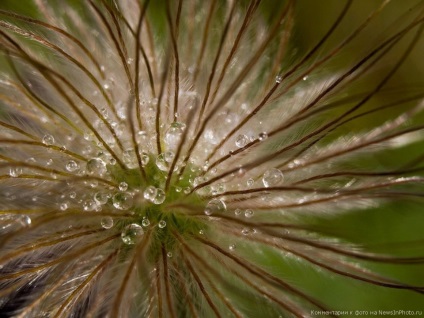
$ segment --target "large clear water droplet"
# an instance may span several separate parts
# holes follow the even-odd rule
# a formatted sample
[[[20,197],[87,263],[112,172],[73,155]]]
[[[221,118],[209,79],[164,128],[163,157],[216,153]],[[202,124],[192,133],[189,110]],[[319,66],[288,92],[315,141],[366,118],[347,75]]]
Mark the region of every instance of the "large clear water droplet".
[[[225,202],[219,199],[211,199],[213,200],[209,201],[205,208],[204,213],[207,215],[212,215],[212,214],[226,211],[226,207]]]
[[[165,154],[163,153],[161,154],[159,154],[156,159],[156,166],[162,171],[168,171],[169,167],[170,167],[169,163],[165,160]]]
[[[177,122],[173,122],[170,126],[166,131],[165,136],[165,142],[169,149],[173,149],[173,150],[177,148],[181,140],[181,138],[185,128],[185,124],[183,123]]]
[[[119,190],[123,192],[127,190],[128,188],[128,184],[125,182],[120,182],[118,188],[119,186]]]
[[[75,160],[70,160],[65,164],[67,165],[65,167],[67,171],[72,172],[73,172],[79,169],[80,166],[79,165]]]
[[[96,205],[95,201],[91,199],[88,199],[83,202],[83,210],[88,212],[91,211],[95,210],[96,206]]]
[[[245,209],[244,216],[247,218],[251,218],[254,214],[253,210],[249,209],[247,209],[246,211]]]
[[[161,204],[165,201],[166,197],[165,192],[161,189],[157,189],[156,195],[155,196],[152,200],[153,203],[159,205],[157,204]]]
[[[23,215],[19,216],[16,220],[20,225],[24,227],[29,226],[31,225],[32,221],[30,217],[26,215]]]
[[[112,218],[113,217],[108,216],[101,218],[101,226],[105,229],[109,229],[113,227],[114,222]]]
[[[261,141],[263,141],[268,138],[268,134],[265,132],[261,132],[260,134],[259,132],[258,139]]]
[[[10,168],[9,171],[9,175],[14,178],[19,177],[19,176],[22,172],[23,171],[22,168],[18,167],[13,167],[15,168]]]
[[[44,136],[42,140],[42,143],[46,145],[53,145],[55,140],[53,136],[49,134],[48,134],[44,135]]]
[[[238,148],[242,148],[246,146],[249,141],[249,138],[245,135],[240,135],[236,138],[236,142],[235,143]]]
[[[143,228],[139,225],[135,223],[127,225],[121,233],[121,238],[124,243],[128,245],[132,245],[136,243],[137,239],[142,236],[144,232]]]
[[[94,199],[98,205],[102,205],[106,204],[110,196],[109,194],[102,192],[98,192],[94,194]]]
[[[165,151],[164,157],[165,161],[169,164],[171,164],[175,157],[175,154],[173,152],[169,151],[167,151],[166,153]]]
[[[262,181],[265,187],[271,187],[276,185],[282,181],[284,176],[283,177],[283,173],[278,169],[276,167],[265,172],[263,176]]]
[[[122,192],[123,193],[118,193],[114,195],[113,199],[113,203],[114,207],[120,210],[127,210],[132,207],[133,203],[133,199],[132,195],[128,193]]]
[[[166,227],[166,221],[162,220],[160,222],[159,220],[158,226],[159,228],[163,228]]]
[[[140,154],[141,162],[142,166],[145,167],[148,163],[150,159],[147,153],[143,152]]]
[[[104,161],[98,158],[93,158],[88,161],[86,166],[88,174],[93,175],[97,175],[101,176],[105,174],[107,171],[106,165]]]
[[[155,197],[158,189],[153,186],[148,186],[143,193],[143,195],[146,200],[152,201]]]
[[[123,152],[123,161],[129,169],[134,169],[138,167],[138,163],[135,150],[133,149],[128,149]]]
[[[150,222],[148,218],[147,217],[143,217],[142,222],[142,226],[144,227],[148,227],[150,224]]]

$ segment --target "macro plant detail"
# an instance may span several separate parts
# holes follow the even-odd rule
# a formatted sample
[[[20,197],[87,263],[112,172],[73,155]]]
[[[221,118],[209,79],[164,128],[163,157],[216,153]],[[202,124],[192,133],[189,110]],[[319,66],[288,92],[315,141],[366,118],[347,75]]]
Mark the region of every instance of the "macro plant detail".
[[[370,219],[389,223],[376,209],[398,203],[418,207],[422,204],[423,190],[423,87],[414,61],[422,45],[424,6],[422,1],[374,1],[360,10],[360,1],[337,1],[325,22],[315,17],[319,36],[303,41],[298,35],[299,9],[307,1],[208,1],[186,0],[171,1],[105,0],[71,1],[29,0],[22,2],[32,8],[31,14],[10,7],[7,1],[0,5],[0,203],[0,312],[13,317],[272,317],[346,316],[346,304],[322,293],[316,285],[335,287],[334,282],[367,293],[391,293],[412,301],[421,299],[424,290],[423,263],[422,236],[392,237],[383,242],[358,241],[340,229],[339,215],[350,215],[364,227],[357,232],[374,231]]]

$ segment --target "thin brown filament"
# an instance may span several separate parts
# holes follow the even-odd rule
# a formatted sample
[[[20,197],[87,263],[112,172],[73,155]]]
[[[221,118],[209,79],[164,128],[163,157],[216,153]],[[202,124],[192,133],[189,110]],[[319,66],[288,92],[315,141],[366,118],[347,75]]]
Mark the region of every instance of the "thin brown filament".
[[[176,318],[177,316],[175,312],[174,306],[172,302],[171,295],[171,289],[170,282],[171,278],[169,274],[167,255],[164,244],[162,244],[161,250],[162,256],[163,270],[164,280],[165,290],[166,300],[169,311],[172,318]]]
[[[116,250],[113,252],[95,268],[93,270],[87,278],[78,286],[62,304],[56,313],[54,317],[56,318],[61,317],[62,314],[65,309],[70,305],[72,301],[76,301],[81,295],[85,288],[99,275],[104,271],[106,266],[110,263],[117,254],[119,250]]]
[[[115,300],[113,303],[112,308],[111,317],[120,317],[120,309],[122,305],[122,300],[124,296],[125,292],[131,276],[136,266],[140,259],[140,257],[144,250],[149,240],[150,232],[147,232],[143,238],[142,243],[138,244],[131,259],[131,261],[123,278],[118,291],[117,291]]]

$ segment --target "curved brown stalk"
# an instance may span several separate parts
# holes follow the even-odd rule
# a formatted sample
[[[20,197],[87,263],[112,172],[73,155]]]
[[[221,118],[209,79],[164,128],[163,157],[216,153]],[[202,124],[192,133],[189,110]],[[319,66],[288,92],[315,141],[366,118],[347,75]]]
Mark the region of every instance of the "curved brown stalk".
[[[204,285],[201,280],[197,273],[188,259],[181,252],[181,256],[189,271],[192,275],[196,282],[202,294],[206,300],[216,317],[220,318],[222,317],[218,310],[218,309],[211,298],[208,292],[205,288]]]
[[[267,133],[269,138],[289,128],[295,124],[311,116],[311,114],[305,111],[316,105],[320,100],[326,96],[340,84],[343,80],[347,78],[381,50],[392,43],[396,43],[412,29],[423,22],[424,18],[421,18],[416,20],[399,32],[385,41],[370,53],[368,54],[327,88],[315,99],[295,115],[286,121],[279,127]],[[358,109],[363,105],[374,95],[381,90],[384,85],[397,70],[405,59],[402,57],[388,75],[386,75],[376,88],[367,95],[357,104],[332,121],[326,124],[314,132],[301,139],[299,143],[294,143],[280,152],[276,152],[274,156],[270,154],[270,158],[273,158],[277,156],[281,153],[303,142],[321,132],[333,126]],[[225,155],[209,165],[208,170],[209,170],[215,167],[231,157],[245,151],[253,146],[258,145],[260,141],[258,137],[245,146],[232,152],[231,154]],[[263,163],[271,159],[269,159],[263,159]],[[410,49],[406,50],[409,55]]]
[[[301,310],[294,304],[286,299],[287,300],[283,301],[267,291],[261,288],[254,284],[248,279],[238,271],[230,267],[225,267],[225,269],[243,282],[248,286],[255,290],[260,294],[270,299],[283,308],[289,312],[293,313],[296,317],[303,317]],[[222,275],[217,272],[216,269],[212,267],[203,259],[187,245],[185,244],[179,238],[179,240],[184,246],[185,250],[191,255],[206,269],[220,280],[222,280]],[[254,276],[259,277],[251,272],[250,268],[243,264],[238,264],[248,272]],[[214,254],[211,255],[216,257]]]
[[[27,244],[23,246],[18,247],[13,251],[6,254],[0,256],[0,263],[4,263],[13,259],[19,257],[28,252],[32,252],[38,249],[47,247],[62,243],[78,238],[98,233],[105,230],[103,229],[97,229],[95,230],[88,230],[66,236],[62,236],[56,239],[52,239],[51,237],[47,240],[37,243],[33,243]]]
[[[38,42],[42,45],[58,53],[75,65],[84,73],[99,90],[105,99],[112,110],[115,109],[111,101],[107,95],[104,89],[100,83],[94,75],[83,65],[76,59],[71,55],[67,53],[59,47],[45,39],[31,32],[23,30],[15,26],[10,25],[4,22],[5,21],[0,21],[0,26],[10,31],[28,38],[28,37]],[[4,33],[2,30],[1,32],[3,35]]]
[[[108,242],[119,237],[120,233],[115,235],[107,237],[107,238],[85,246],[85,247],[75,250],[65,255],[66,256],[59,257],[52,261],[44,263],[44,264],[36,266],[26,269],[18,271],[13,273],[7,274],[0,276],[0,281],[17,278],[27,274],[32,274],[36,273],[41,270],[47,268],[52,267],[63,262],[75,259],[76,256],[80,256],[91,250]]]
[[[118,249],[113,252],[104,260],[96,267],[93,270],[88,276],[65,300],[59,308],[54,317],[59,318],[65,310],[71,303],[71,302],[75,301],[80,297],[84,290],[94,279],[104,271],[106,267],[113,259],[118,253],[119,249]]]
[[[169,274],[167,256],[164,244],[162,244],[161,250],[163,267],[164,283],[165,287],[165,291],[167,306],[168,308],[170,313],[170,317],[175,318],[177,317],[171,296],[171,289],[170,282],[171,278]]]
[[[127,286],[130,281],[131,275],[135,268],[137,263],[140,259],[140,257],[146,246],[149,240],[150,231],[144,235],[142,242],[138,244],[131,259],[131,261],[123,278],[118,291],[117,291],[115,299],[112,306],[111,317],[120,317],[120,309],[122,304],[122,300],[124,296]]]

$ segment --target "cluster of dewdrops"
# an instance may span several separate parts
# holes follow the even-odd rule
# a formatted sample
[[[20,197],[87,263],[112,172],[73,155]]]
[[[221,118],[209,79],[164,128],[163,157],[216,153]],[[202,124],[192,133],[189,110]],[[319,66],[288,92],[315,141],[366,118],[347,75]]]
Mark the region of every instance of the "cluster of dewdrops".
[[[95,192],[94,195],[83,194],[81,198],[77,198],[77,193],[73,191],[67,194],[63,194],[59,203],[60,210],[64,211],[72,207],[69,200],[77,201],[85,212],[100,212],[105,204],[111,203],[115,209],[124,211],[132,208],[134,204],[134,195],[140,192],[140,189],[129,189],[128,184],[123,180],[118,186],[118,191],[112,189]],[[106,152],[102,152],[98,155],[93,157],[86,162],[85,166],[76,160],[71,159],[66,162],[64,167],[67,172],[77,175],[84,175],[109,178],[107,165],[115,166],[116,160]],[[168,172],[175,157],[174,151],[181,140],[186,124],[173,121],[165,132],[164,139],[167,150],[156,156],[154,164],[160,171]],[[140,225],[135,223],[127,225],[122,232],[122,241],[126,244],[135,244],[137,237],[144,234],[143,227],[150,226],[150,222],[145,216]],[[153,204],[160,205],[165,201],[166,197],[164,190],[153,186],[147,186],[142,193],[143,198]],[[283,179],[283,174],[279,169],[273,168],[265,172],[262,177],[262,182],[265,187],[271,187],[279,184]],[[225,212],[227,208],[225,200],[216,198],[209,201],[205,206],[204,213],[208,216]],[[190,184],[194,187],[208,179],[199,172],[209,170],[207,161],[202,169],[193,164],[191,168],[191,174],[189,180]],[[138,167],[137,157],[134,148],[123,151],[122,160],[130,170]],[[235,140],[235,147],[244,148],[253,138],[240,133]],[[115,225],[112,217],[106,216],[101,219],[101,226],[106,229],[110,229]],[[225,191],[225,184],[219,183],[209,189],[211,195],[215,195]],[[243,215],[247,218],[251,218],[255,213],[250,209],[243,210],[237,209],[233,212],[238,216]],[[55,145],[55,138],[47,133],[42,139],[42,143],[48,146]],[[145,166],[149,163],[151,156],[146,152],[140,150],[141,165]],[[148,136],[144,130],[137,133],[137,140],[146,143]],[[175,186],[175,191],[187,194],[191,191],[190,187],[183,188]],[[268,138],[267,132],[260,132],[257,138],[262,141]],[[17,168],[11,168],[10,173],[11,177],[16,177],[20,174]],[[87,182],[91,188],[96,188],[99,182],[93,179]],[[247,187],[252,187],[255,182],[255,179],[247,179]],[[156,225],[162,229],[166,227],[166,222],[162,220]],[[94,137],[87,134],[84,139],[89,141]],[[30,224],[30,219],[23,222]],[[101,148],[101,144],[97,142],[97,146]],[[215,167],[211,173],[217,172]]]

